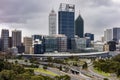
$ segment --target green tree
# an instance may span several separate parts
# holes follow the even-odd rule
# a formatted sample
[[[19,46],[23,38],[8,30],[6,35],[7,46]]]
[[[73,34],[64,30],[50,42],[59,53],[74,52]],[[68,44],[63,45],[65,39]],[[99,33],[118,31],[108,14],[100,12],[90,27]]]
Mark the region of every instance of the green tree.
[[[14,80],[15,76],[15,72],[12,70],[4,70],[0,72],[0,80]]]
[[[25,61],[26,62],[28,62],[27,58]]]
[[[110,80],[108,78],[104,78],[104,80]]]
[[[22,73],[24,74],[20,74],[16,75],[15,80],[30,80],[31,78],[31,76],[27,73]]]
[[[3,70],[4,66],[3,60],[0,60],[0,72]]]
[[[71,77],[67,75],[65,75],[61,78],[64,78],[61,80],[71,80]]]
[[[47,66],[43,66],[43,69],[46,70],[47,68]]]
[[[13,70],[19,74],[23,74],[25,71],[24,67],[21,65],[15,65],[13,68]]]
[[[60,64],[59,70],[62,71],[62,66]]]
[[[16,59],[15,64],[18,64],[18,61]]]
[[[82,69],[87,69],[88,68],[88,64],[85,62],[82,67]]]
[[[53,58],[51,57],[47,57],[48,62],[52,62],[53,60]]]
[[[33,76],[32,75],[31,80],[45,80],[44,77],[40,76]]]

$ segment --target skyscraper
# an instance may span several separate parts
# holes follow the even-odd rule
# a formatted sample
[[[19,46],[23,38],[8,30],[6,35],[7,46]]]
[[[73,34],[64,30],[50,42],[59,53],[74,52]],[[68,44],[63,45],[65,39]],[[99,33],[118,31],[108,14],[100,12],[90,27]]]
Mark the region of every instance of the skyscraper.
[[[32,38],[30,37],[24,37],[24,43],[25,49],[25,53],[30,54],[30,49],[32,46]]]
[[[112,40],[113,38],[113,33],[112,29],[106,29],[104,32],[104,41],[106,41],[107,42]]]
[[[12,48],[12,37],[9,37],[9,48]]]
[[[12,46],[14,47],[21,46],[21,44],[22,34],[20,30],[13,30],[12,33]]]
[[[117,41],[117,43],[120,39],[120,28],[113,28],[113,40]]]
[[[2,29],[1,37],[2,43],[2,51],[6,51],[9,47],[9,30],[5,29]]]
[[[59,28],[58,33],[61,34],[65,34],[63,35],[67,36],[67,49],[70,50],[71,48],[71,38],[74,38],[75,33],[74,24],[74,19],[75,15],[74,17],[75,11],[75,5],[70,4],[66,4],[62,3],[61,2],[58,14],[58,30]]]
[[[53,9],[49,15],[49,35],[51,36],[55,34],[56,34],[56,14],[54,10]]]
[[[78,37],[83,38],[84,32],[84,21],[80,14],[79,15],[75,21],[75,33]]]
[[[2,51],[2,39],[0,37],[0,51]]]
[[[63,34],[67,36],[69,38],[73,38],[75,34],[74,27],[74,19],[75,9],[75,5],[67,4],[65,4],[61,3],[60,6],[58,14],[58,24],[59,30],[59,34]]]

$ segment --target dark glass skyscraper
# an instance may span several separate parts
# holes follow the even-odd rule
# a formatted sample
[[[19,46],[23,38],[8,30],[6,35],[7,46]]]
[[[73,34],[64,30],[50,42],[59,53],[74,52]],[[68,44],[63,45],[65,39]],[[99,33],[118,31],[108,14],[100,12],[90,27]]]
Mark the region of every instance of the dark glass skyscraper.
[[[9,46],[9,30],[7,29],[2,29],[1,35],[2,43],[2,51],[4,51],[8,50]]]
[[[67,36],[69,38],[73,38],[75,33],[74,30],[74,16],[75,6],[74,5],[66,4],[60,4],[60,9],[58,13],[58,22],[59,30],[59,34],[63,34]]]
[[[79,37],[83,38],[84,32],[84,21],[81,16],[80,14],[77,19],[75,21],[75,34]]]
[[[75,15],[74,17],[75,11],[75,5],[67,4],[65,4],[61,3],[60,6],[58,14],[58,30],[59,28],[58,32],[59,34],[63,34],[67,36],[68,39],[67,42],[68,49],[71,49],[71,38],[74,38],[75,33],[74,26],[74,19]]]
[[[120,28],[113,28],[113,40],[117,41],[117,43],[120,39]]]

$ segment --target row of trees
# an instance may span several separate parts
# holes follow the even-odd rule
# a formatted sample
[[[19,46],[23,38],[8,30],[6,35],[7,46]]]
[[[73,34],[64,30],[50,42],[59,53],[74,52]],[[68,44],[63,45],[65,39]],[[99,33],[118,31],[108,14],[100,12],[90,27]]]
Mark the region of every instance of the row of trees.
[[[22,74],[17,74],[16,76],[16,73],[12,70],[4,70],[0,72],[0,80],[70,80],[70,77],[66,75],[62,76],[57,76],[53,78],[47,76],[39,75],[32,75],[28,73],[27,72]]]
[[[111,59],[107,59],[105,60],[101,59],[97,61],[96,61],[93,63],[95,68],[101,71],[108,73],[116,73],[118,77],[119,75],[120,77],[120,55],[118,55],[116,56]]]
[[[62,76],[57,76],[53,78],[49,77],[50,76],[36,75],[34,74],[34,70],[30,69],[25,69],[22,65],[6,62],[8,61],[0,60],[0,80],[70,80],[70,77],[66,75]]]

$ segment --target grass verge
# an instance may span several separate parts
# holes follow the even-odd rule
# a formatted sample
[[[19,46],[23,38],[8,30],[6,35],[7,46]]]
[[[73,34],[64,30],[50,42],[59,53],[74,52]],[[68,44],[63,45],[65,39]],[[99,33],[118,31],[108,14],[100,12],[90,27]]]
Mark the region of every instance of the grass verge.
[[[95,68],[94,67],[94,72],[95,72],[101,75],[106,77],[110,77],[110,73],[106,73],[102,71],[98,70]]]
[[[45,70],[41,68],[25,68],[28,69],[32,69],[36,72],[37,72],[49,75],[54,76],[59,76],[57,74],[52,72],[48,70]]]

